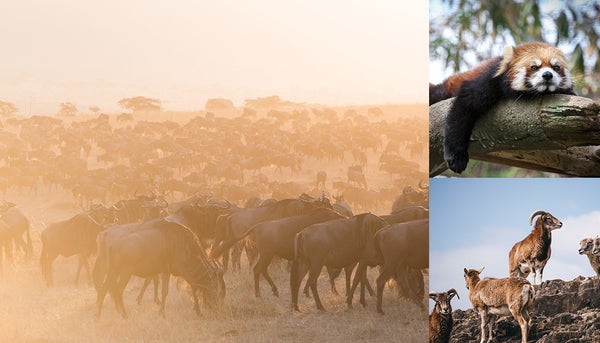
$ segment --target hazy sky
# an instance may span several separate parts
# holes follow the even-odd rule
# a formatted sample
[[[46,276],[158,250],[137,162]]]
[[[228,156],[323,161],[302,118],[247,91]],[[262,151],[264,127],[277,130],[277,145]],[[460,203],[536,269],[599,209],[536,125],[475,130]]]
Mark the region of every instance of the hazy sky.
[[[597,205],[600,199],[600,179],[565,178],[525,179],[449,179],[435,178],[430,180],[430,292],[442,292],[455,287],[461,299],[454,298],[452,303],[453,309],[466,309],[471,307],[463,275],[463,268],[477,269],[485,267],[481,277],[508,277],[508,254],[513,245],[527,236],[534,229],[529,224],[530,215],[537,210],[547,211],[563,222],[563,227],[552,232],[551,257],[544,270],[543,280],[555,279],[570,280],[580,275],[587,276],[595,275],[586,256],[578,254],[580,239],[600,235],[600,212]],[[434,303],[430,300],[430,309]]]
[[[226,1],[132,1],[20,0],[4,1],[0,13],[0,36],[2,43],[0,100],[16,103],[21,113],[28,114],[30,101],[33,112],[57,112],[59,102],[72,101],[82,111],[95,104],[105,111],[120,110],[115,103],[123,97],[140,95],[160,98],[166,109],[201,110],[208,97],[228,97],[240,106],[244,99],[277,94],[288,100],[329,104],[368,104],[418,102],[425,103],[428,63],[428,9],[426,1],[415,1],[408,8],[406,3],[393,0],[362,1],[330,0],[281,1],[277,0]]]

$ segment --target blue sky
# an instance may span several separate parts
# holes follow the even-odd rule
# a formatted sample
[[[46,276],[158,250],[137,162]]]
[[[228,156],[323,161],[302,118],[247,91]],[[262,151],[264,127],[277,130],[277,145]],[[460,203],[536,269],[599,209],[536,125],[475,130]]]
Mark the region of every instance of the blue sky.
[[[587,276],[595,275],[589,264],[587,257],[578,254],[579,242],[582,238],[600,235],[600,179],[565,178],[523,179],[483,179],[435,178],[430,180],[430,292],[442,292],[454,287],[462,298],[453,300],[453,309],[466,309],[471,308],[463,276],[463,268],[485,268],[482,277],[508,277],[508,253],[514,244],[528,235],[533,228],[529,224],[529,217],[536,210],[548,211],[563,222],[563,227],[552,232],[552,255],[544,270],[544,280],[555,279],[570,280],[580,275]]]

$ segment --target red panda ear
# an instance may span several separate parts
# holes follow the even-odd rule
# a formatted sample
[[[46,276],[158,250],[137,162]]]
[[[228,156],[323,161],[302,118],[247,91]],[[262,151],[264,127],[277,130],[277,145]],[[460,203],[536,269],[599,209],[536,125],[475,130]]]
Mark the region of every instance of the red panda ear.
[[[499,76],[505,72],[509,69],[508,67],[513,58],[514,54],[514,47],[512,46],[506,46],[504,49],[503,55],[503,59],[500,65],[498,70],[494,76],[495,77]]]

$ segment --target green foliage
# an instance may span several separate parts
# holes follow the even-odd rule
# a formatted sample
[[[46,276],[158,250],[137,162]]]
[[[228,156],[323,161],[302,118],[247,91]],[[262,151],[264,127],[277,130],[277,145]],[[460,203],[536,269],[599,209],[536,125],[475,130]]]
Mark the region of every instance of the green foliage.
[[[454,72],[472,68],[483,60],[499,54],[504,46],[510,44],[516,45],[530,41],[545,41],[561,47],[571,58],[571,70],[575,79],[576,93],[593,98],[600,98],[600,2],[591,0],[584,1],[568,0],[559,3],[563,6],[557,7],[556,2],[537,0],[522,1],[518,0],[490,1],[470,0],[438,0],[431,3],[444,8],[442,15],[437,15],[430,18],[430,59],[438,61]]]

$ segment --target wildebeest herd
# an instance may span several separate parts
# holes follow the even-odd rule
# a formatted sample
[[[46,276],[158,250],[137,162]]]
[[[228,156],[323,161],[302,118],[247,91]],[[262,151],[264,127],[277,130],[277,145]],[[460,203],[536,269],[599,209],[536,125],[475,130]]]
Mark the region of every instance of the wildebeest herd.
[[[306,294],[309,287],[318,309],[325,310],[319,298],[316,281],[325,265],[332,281],[343,268],[346,275],[346,294],[348,306],[352,307],[352,296],[358,283],[362,284],[361,303],[364,304],[364,287],[371,288],[365,273],[367,266],[383,265],[377,281],[378,311],[382,313],[381,296],[384,284],[391,278],[395,279],[415,302],[422,304],[424,289],[422,276],[417,278],[417,287],[410,283],[415,273],[428,268],[428,209],[411,204],[393,213],[383,216],[367,213],[346,217],[336,212],[327,197],[313,198],[304,194],[300,198],[265,201],[257,207],[241,208],[225,200],[201,199],[182,206],[175,213],[131,222],[120,222],[117,215],[124,209],[121,203],[108,207],[99,205],[63,221],[48,225],[41,233],[42,246],[40,260],[41,272],[48,287],[53,286],[52,263],[57,256],[79,256],[79,262],[74,283],[79,283],[80,269],[85,268],[97,291],[97,316],[100,316],[105,296],[110,292],[121,315],[127,317],[123,299],[123,291],[132,276],[142,277],[148,282],[161,276],[162,286],[160,301],[160,313],[164,315],[170,275],[179,276],[189,284],[194,302],[194,311],[199,312],[198,294],[201,293],[205,302],[211,305],[225,296],[226,286],[222,276],[225,270],[217,257],[228,256],[231,247],[235,245],[237,260],[244,249],[253,266],[255,295],[260,296],[259,279],[261,274],[270,285],[274,295],[278,296],[277,288],[266,270],[275,257],[291,261],[290,281],[293,309],[298,310],[298,292],[300,284],[307,273]],[[28,245],[24,243],[23,236],[29,234],[28,225],[15,221],[12,227],[6,222],[19,209],[11,207],[2,212],[0,218],[5,226],[2,244],[8,257],[12,256],[13,244],[29,253]],[[129,212],[164,213],[152,211],[153,198],[148,197],[139,202],[128,202]],[[91,255],[96,255],[92,276],[88,261]],[[356,268],[351,286],[351,276]]]

